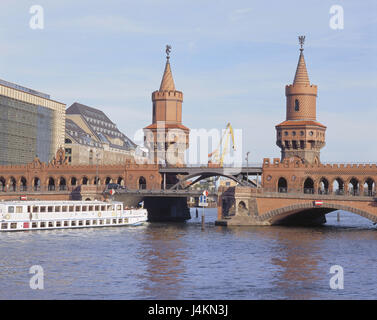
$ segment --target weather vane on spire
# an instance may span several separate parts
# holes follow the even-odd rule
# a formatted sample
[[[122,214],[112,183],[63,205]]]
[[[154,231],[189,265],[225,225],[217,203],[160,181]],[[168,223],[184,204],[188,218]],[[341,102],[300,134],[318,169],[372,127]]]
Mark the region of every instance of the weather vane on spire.
[[[298,37],[300,46],[301,46],[300,51],[302,52],[304,50],[303,47],[305,40],[305,36],[300,36]]]
[[[171,47],[170,45],[166,45],[166,49],[167,59],[171,58],[170,57]]]

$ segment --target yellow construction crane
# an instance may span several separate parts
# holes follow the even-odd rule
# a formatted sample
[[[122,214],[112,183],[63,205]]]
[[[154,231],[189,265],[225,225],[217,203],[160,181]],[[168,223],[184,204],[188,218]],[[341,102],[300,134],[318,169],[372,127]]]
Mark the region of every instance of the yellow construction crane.
[[[234,134],[233,129],[230,123],[228,123],[224,132],[220,140],[220,142],[218,148],[212,152],[208,154],[209,161],[208,162],[212,164],[219,164],[221,168],[223,165],[224,160],[225,156],[228,152],[229,141],[229,137],[233,138],[232,139],[232,149],[236,151],[234,140]],[[223,146],[223,144],[224,140],[225,142]],[[224,139],[225,136],[225,141]]]

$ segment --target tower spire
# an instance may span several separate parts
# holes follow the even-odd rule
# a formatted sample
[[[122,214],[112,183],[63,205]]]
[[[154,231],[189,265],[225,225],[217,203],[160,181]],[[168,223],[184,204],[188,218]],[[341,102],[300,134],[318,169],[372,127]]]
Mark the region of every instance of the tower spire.
[[[166,59],[167,59],[165,68],[164,72],[159,91],[176,91],[175,86],[172,74],[169,60],[170,58],[171,47],[172,46],[168,45],[166,47]]]
[[[304,57],[303,53],[304,49],[303,47],[305,40],[305,36],[299,36],[300,50],[300,54],[298,63],[293,84],[296,85],[294,84],[310,85],[309,77],[308,74]]]

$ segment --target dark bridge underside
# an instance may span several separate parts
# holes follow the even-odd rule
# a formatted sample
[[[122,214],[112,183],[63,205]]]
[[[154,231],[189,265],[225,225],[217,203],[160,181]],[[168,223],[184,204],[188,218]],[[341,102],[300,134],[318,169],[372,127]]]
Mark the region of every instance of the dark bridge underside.
[[[274,219],[272,224],[277,225],[283,225],[312,226],[321,225],[327,222],[325,216],[326,214],[337,210],[338,209],[326,208],[310,208],[312,209],[299,210],[288,212]]]

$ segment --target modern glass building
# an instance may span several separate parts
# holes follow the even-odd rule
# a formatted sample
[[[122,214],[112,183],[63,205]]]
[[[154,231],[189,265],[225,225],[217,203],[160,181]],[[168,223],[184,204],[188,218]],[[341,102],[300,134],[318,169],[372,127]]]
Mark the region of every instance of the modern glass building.
[[[65,104],[51,100],[50,96],[0,79],[0,165],[13,165],[30,163],[37,156],[43,162],[48,162],[54,157],[58,148],[64,145],[65,125]]]

